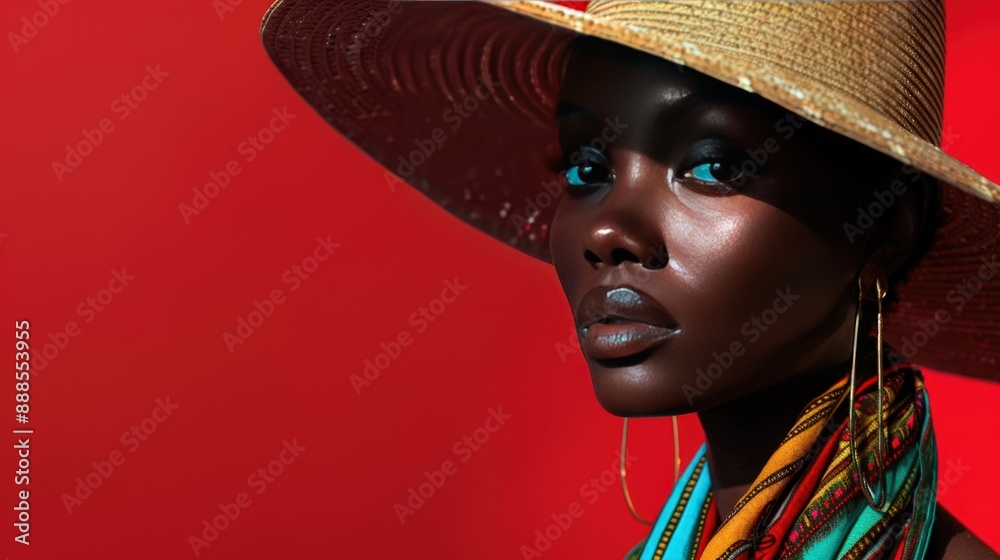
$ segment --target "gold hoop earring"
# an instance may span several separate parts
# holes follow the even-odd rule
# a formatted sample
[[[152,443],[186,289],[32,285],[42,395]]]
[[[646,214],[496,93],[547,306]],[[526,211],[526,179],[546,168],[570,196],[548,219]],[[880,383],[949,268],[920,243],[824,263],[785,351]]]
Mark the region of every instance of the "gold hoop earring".
[[[858,307],[856,315],[850,377],[849,400],[849,444],[853,468],[858,475],[861,491],[871,507],[885,514],[886,484],[883,459],[886,454],[887,427],[884,420],[883,405],[883,398],[882,302],[887,292],[878,277],[875,278],[877,309],[877,341],[877,412],[878,418],[877,451],[874,462],[878,475],[877,487],[878,493],[877,497],[860,465],[856,445],[855,416],[855,397],[857,361],[861,311],[864,300],[864,288],[859,274],[858,284],[859,290]]]
[[[629,418],[625,417],[623,423],[622,442],[620,456],[620,479],[624,497],[629,510],[635,519],[647,525],[653,525],[653,522],[646,519],[639,515],[633,504],[626,482],[626,472],[627,440]],[[679,479],[680,459],[679,436],[679,428],[676,416],[671,417],[672,424],[674,448],[674,485]]]

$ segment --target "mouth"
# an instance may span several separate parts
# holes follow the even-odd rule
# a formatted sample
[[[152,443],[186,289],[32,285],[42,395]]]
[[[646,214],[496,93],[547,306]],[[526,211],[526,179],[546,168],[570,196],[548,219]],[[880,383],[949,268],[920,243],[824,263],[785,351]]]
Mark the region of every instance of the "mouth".
[[[661,305],[650,296],[638,289],[626,286],[618,287],[599,286],[588,292],[580,302],[577,315],[579,319],[577,327],[582,349],[592,359],[602,361],[614,361],[638,356],[668,341],[680,332],[680,328]]]

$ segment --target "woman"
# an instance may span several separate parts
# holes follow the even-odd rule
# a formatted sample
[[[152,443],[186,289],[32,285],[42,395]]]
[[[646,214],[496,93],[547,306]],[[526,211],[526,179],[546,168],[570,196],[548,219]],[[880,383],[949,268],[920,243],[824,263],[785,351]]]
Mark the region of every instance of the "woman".
[[[985,304],[948,317],[937,289],[975,272],[989,282],[998,236],[1000,188],[935,148],[940,141],[943,82],[943,8],[940,2],[593,2],[584,14],[546,5],[287,1],[275,3],[261,27],[266,47],[285,75],[330,123],[391,170],[460,218],[524,251],[553,263],[574,315],[597,398],[610,413],[625,417],[698,413],[707,439],[678,482],[649,535],[626,558],[998,558],[936,502],[936,453],[930,403],[918,364],[994,378],[998,334]],[[991,283],[978,297],[993,302],[996,285]]]

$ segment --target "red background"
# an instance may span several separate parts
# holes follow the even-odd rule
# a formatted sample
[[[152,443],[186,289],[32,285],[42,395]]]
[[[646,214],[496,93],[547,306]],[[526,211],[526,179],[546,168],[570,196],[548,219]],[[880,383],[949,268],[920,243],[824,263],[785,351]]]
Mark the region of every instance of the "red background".
[[[13,544],[13,450],[0,458],[2,549],[10,558],[193,558],[188,538],[242,491],[253,501],[200,555],[207,558],[311,558],[386,557],[511,559],[575,501],[584,511],[543,553],[544,558],[620,558],[646,530],[630,518],[615,484],[589,504],[580,487],[610,468],[620,438],[620,420],[604,412],[594,398],[584,362],[575,348],[562,360],[558,346],[572,343],[571,316],[552,269],[459,224],[412,189],[387,189],[382,170],[328,128],[293,92],[266,58],[256,32],[268,0],[244,0],[220,19],[212,2],[69,2],[16,53],[8,43],[0,47],[4,79],[3,102],[2,318],[12,354],[14,319],[29,319],[36,349],[72,320],[80,329],[32,380],[31,547]],[[995,548],[1000,548],[995,509],[999,386],[928,371],[942,469],[961,473],[940,500]],[[1000,179],[996,62],[1000,44],[1000,6],[992,0],[949,0],[947,126],[951,152],[995,180]],[[672,485],[668,419],[634,422],[632,487],[640,512],[653,516]],[[231,354],[221,337],[276,287],[288,298]],[[242,171],[187,225],[177,208],[234,158]],[[450,458],[459,467],[403,525],[392,507]],[[106,117],[116,126],[78,167],[58,180],[51,165]],[[358,396],[349,380],[405,329],[414,341]],[[295,292],[281,281],[282,273],[312,253],[319,235],[340,245]],[[268,124],[273,109],[286,107],[296,117],[249,163],[239,151],[239,144]],[[456,278],[468,288],[419,334],[407,317],[439,296],[446,280]],[[169,73],[123,121],[111,107],[114,99],[141,83],[148,65]],[[125,460],[69,514],[63,498],[116,450]],[[133,453],[121,434],[150,416],[159,397],[179,406]],[[484,425],[492,406],[511,416],[465,463],[452,446]],[[285,439],[306,448],[258,495],[247,477],[279,456]],[[101,291],[120,267],[135,278],[87,324],[76,308]],[[16,32],[40,8],[36,0],[6,0],[0,30]],[[701,442],[695,416],[682,417],[684,462]],[[1,391],[4,426],[13,427],[13,379]]]

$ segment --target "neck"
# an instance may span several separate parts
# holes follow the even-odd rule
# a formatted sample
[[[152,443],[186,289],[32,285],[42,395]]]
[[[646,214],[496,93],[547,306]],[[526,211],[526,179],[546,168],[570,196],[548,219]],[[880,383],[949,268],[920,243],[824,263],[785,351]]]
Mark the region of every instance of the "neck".
[[[697,413],[706,436],[708,465],[711,473],[712,489],[721,519],[725,519],[763,469],[766,463],[793,426],[806,405],[830,387],[851,366],[847,363],[800,373],[789,379],[716,407]]]

